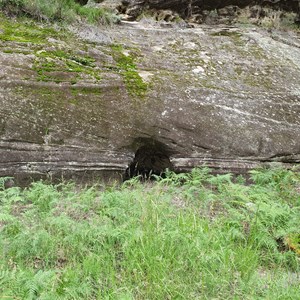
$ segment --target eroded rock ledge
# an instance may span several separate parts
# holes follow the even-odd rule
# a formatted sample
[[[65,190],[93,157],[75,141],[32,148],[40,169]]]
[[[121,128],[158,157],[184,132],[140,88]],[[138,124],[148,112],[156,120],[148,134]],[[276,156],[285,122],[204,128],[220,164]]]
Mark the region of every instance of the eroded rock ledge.
[[[199,26],[195,28],[163,28],[141,22],[102,29],[86,26],[77,30],[77,35],[31,24],[0,19],[0,176],[16,176],[20,181],[38,177],[74,177],[85,179],[106,177],[122,178],[127,168],[135,159],[146,167],[152,162],[155,167],[168,161],[176,171],[186,171],[194,167],[209,166],[220,172],[243,173],[252,168],[278,161],[289,166],[300,163],[300,43],[298,32],[271,32],[254,27]],[[140,149],[149,156],[150,160],[136,154]]]
[[[100,2],[102,6],[111,7],[116,7],[120,13],[124,14],[131,20],[138,18],[143,14],[149,14],[155,15],[158,20],[162,20],[169,21],[176,20],[176,15],[191,22],[213,24],[225,23],[229,24],[242,19],[252,19],[252,22],[260,23],[262,18],[264,22],[274,22],[274,19],[285,19],[285,23],[292,17],[294,22],[299,23],[300,21],[299,13],[300,9],[300,4],[299,0],[215,0],[124,0],[120,1],[110,0],[105,0]],[[286,15],[286,13],[294,13],[294,15]]]

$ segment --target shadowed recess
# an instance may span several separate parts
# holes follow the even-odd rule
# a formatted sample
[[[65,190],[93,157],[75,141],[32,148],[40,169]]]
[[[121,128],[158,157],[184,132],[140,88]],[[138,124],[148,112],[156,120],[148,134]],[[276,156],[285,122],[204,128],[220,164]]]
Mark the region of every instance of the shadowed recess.
[[[131,178],[136,176],[140,176],[144,179],[150,179],[153,175],[164,176],[164,174],[167,169],[172,170],[173,168],[172,164],[169,158],[170,152],[164,144],[153,139],[148,139],[142,138],[136,140],[136,144],[139,145],[135,155],[134,159],[127,168],[125,173],[124,180],[127,180]]]

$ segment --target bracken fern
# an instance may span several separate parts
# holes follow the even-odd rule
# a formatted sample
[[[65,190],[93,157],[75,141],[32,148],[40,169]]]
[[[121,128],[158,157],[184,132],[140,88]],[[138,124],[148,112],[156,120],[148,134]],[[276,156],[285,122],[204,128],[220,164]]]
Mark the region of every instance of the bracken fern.
[[[254,183],[246,185],[242,178],[234,179],[231,174],[215,176],[207,169],[196,169],[186,175],[168,172],[165,178],[157,178],[156,182],[141,182],[135,178],[119,186],[80,188],[70,182],[52,186],[38,181],[26,189],[14,188],[0,189],[0,298],[23,299],[238,299],[299,299],[299,281],[300,271],[299,260],[294,245],[298,240],[300,224],[299,185],[299,174],[293,171],[274,168],[267,170],[256,170],[250,173]]]

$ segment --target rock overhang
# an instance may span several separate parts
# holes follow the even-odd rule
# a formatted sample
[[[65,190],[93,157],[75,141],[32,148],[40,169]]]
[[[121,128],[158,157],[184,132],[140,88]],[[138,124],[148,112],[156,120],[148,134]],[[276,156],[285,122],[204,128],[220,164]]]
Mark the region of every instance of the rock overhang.
[[[246,11],[240,11],[246,8],[250,8],[248,17],[255,18],[264,18],[268,14],[273,15],[268,9],[274,10],[282,13],[289,12],[294,13],[294,22],[299,22],[300,3],[299,0],[220,0],[148,0],[131,0],[129,1],[122,1],[122,4],[117,5],[120,12],[132,19],[139,18],[141,14],[152,12],[157,19],[162,20],[167,20],[171,19],[175,20],[179,17],[188,20],[192,20],[198,23],[216,23],[225,21],[230,23],[236,19],[240,14],[244,14]],[[110,0],[105,0],[103,4],[113,2]],[[170,17],[175,12],[174,18]]]
[[[1,41],[1,47],[0,116],[0,176],[33,177],[37,176],[96,177],[102,175],[121,178],[132,161],[137,150],[133,145],[138,140],[155,140],[168,150],[168,156],[175,170],[182,171],[201,166],[209,166],[221,172],[230,171],[241,173],[268,162],[298,163],[300,159],[300,84],[297,80],[300,70],[299,39],[294,31],[286,34],[265,31],[257,28],[221,27],[202,26],[194,29],[176,29],[148,28],[141,24],[131,27],[126,26],[107,28],[105,34],[110,36],[111,43],[92,43],[69,36],[68,45],[64,41],[64,37],[56,36],[57,43],[47,42],[47,52],[37,52],[46,46],[12,41]],[[139,74],[152,74],[145,80]],[[57,67],[61,76],[57,77]]]

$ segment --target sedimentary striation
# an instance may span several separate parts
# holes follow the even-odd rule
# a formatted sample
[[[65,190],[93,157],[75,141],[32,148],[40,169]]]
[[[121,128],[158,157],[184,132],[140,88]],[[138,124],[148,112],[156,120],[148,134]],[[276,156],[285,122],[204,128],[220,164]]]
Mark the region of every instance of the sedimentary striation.
[[[102,28],[84,25],[72,29],[72,33],[26,22],[9,20],[2,17],[0,24],[0,176],[13,176],[22,181],[38,177],[74,177],[85,179],[104,177],[122,178],[131,162],[145,161],[147,167],[170,164],[175,171],[186,171],[197,166],[209,166],[220,172],[228,171],[241,173],[258,166],[275,162],[292,165],[300,162],[300,41],[298,31],[267,30],[253,26],[195,25],[191,29],[174,24],[170,26],[147,20]],[[143,158],[142,151],[152,159]]]

